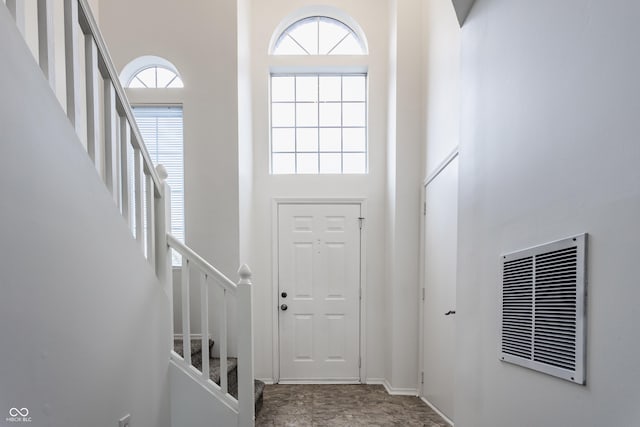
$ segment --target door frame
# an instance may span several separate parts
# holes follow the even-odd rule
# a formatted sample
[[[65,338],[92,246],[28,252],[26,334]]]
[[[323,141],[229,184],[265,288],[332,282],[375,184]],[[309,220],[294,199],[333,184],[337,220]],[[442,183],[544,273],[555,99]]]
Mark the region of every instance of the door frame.
[[[360,281],[359,286],[360,290],[359,309],[359,373],[360,383],[364,384],[366,377],[366,304],[363,303],[366,299],[366,236],[367,200],[363,198],[295,198],[280,197],[272,199],[272,318],[272,359],[273,379],[274,383],[279,383],[280,378],[279,323],[279,295],[278,278],[279,250],[278,209],[280,205],[330,205],[349,204],[360,205],[360,216],[364,218],[360,234]]]
[[[459,146],[456,146],[438,166],[424,179],[421,194],[421,206],[424,210],[420,220],[420,248],[419,252],[420,260],[419,276],[420,286],[419,323],[419,368],[417,381],[418,387],[418,396],[450,425],[454,425],[452,421],[430,403],[424,396],[423,378],[423,374],[425,370],[424,361],[424,325],[425,313],[426,291],[426,275],[425,266],[426,244],[425,238],[426,218],[426,194],[428,185],[441,173],[449,166],[449,164],[459,156]]]

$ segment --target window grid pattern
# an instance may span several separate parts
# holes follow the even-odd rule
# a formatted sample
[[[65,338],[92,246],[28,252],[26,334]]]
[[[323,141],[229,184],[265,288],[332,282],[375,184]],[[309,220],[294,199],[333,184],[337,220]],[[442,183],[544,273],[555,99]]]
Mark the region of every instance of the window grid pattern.
[[[361,40],[351,28],[339,20],[323,16],[311,16],[297,21],[284,30],[276,42],[273,51],[273,55],[362,55],[366,53]]]
[[[139,70],[130,80],[127,85],[128,88],[183,88],[184,86],[183,81],[177,73],[165,67],[156,65],[153,65]]]
[[[272,174],[367,174],[367,107],[366,74],[272,74],[271,79],[271,168]]]

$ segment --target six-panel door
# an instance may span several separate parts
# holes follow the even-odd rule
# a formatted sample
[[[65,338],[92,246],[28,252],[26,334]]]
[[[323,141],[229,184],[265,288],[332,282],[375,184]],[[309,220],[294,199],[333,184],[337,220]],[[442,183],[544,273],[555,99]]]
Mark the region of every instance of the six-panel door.
[[[359,304],[360,282],[360,204],[280,204],[278,210],[278,274],[280,381],[314,382],[319,381],[359,382]]]

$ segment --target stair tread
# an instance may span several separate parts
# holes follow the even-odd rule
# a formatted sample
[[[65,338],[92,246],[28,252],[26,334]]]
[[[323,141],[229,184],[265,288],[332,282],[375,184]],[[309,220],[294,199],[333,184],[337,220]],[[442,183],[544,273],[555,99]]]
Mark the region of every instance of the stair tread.
[[[260,410],[262,406],[265,383],[261,381],[256,379],[254,382],[254,393],[255,411],[256,416]],[[238,393],[237,387],[237,383],[233,383],[235,384],[229,386],[229,394],[230,394],[237,399]]]
[[[194,355],[201,352],[202,348],[202,339],[191,339],[191,354]],[[174,349],[180,356],[184,357],[183,352],[183,339],[179,338],[174,339]],[[209,342],[210,353],[214,345],[214,341],[210,339]]]
[[[191,362],[194,367],[199,370],[202,370],[202,348],[200,339],[193,339],[191,342]],[[220,375],[221,367],[220,358],[211,356],[210,359],[210,379],[217,384],[220,385]],[[184,358],[183,339],[174,339],[174,351]],[[231,357],[227,359],[227,374],[232,377],[231,373],[237,366],[237,358]],[[210,350],[213,346],[213,340],[209,340]],[[230,383],[228,387],[232,387]]]
[[[210,357],[209,361],[210,369],[210,379],[214,382],[219,385],[220,384],[221,364],[220,358],[214,357]],[[201,352],[192,356],[192,365],[199,370],[203,369],[202,368],[202,357]],[[237,366],[237,358],[227,358],[227,374],[230,374]]]
[[[237,384],[237,358],[231,357],[227,359],[227,363],[228,393],[237,398],[238,389]],[[193,366],[197,369],[201,371],[202,367],[202,352],[201,339],[191,340],[191,361]],[[262,406],[265,383],[259,380],[254,380],[254,391],[255,411],[256,415],[260,410]],[[215,384],[221,385],[220,377],[221,367],[220,358],[216,357],[210,357],[210,378]],[[181,338],[174,340],[174,351],[183,357],[183,343]],[[209,343],[211,350],[214,341],[210,340]]]
[[[259,380],[255,380],[254,382],[255,388],[255,397],[257,401],[258,397],[262,395],[264,391],[265,385],[265,383]]]
[[[255,412],[256,417],[262,407],[263,401],[263,397],[265,385],[265,383],[259,380],[255,380],[254,383],[255,390],[254,392]]]

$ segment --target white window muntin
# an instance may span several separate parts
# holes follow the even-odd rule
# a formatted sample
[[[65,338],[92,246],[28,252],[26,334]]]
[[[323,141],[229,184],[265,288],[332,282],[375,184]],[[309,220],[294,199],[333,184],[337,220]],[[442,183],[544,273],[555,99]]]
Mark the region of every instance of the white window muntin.
[[[183,88],[184,86],[183,81],[176,71],[160,65],[153,64],[142,68],[137,71],[126,84],[126,87],[131,88]]]
[[[271,174],[364,174],[368,171],[367,73],[271,73]]]
[[[277,55],[366,55],[366,49],[362,40],[352,28],[340,20],[326,16],[308,16],[297,21],[287,27],[278,37],[273,47],[272,54]]]

